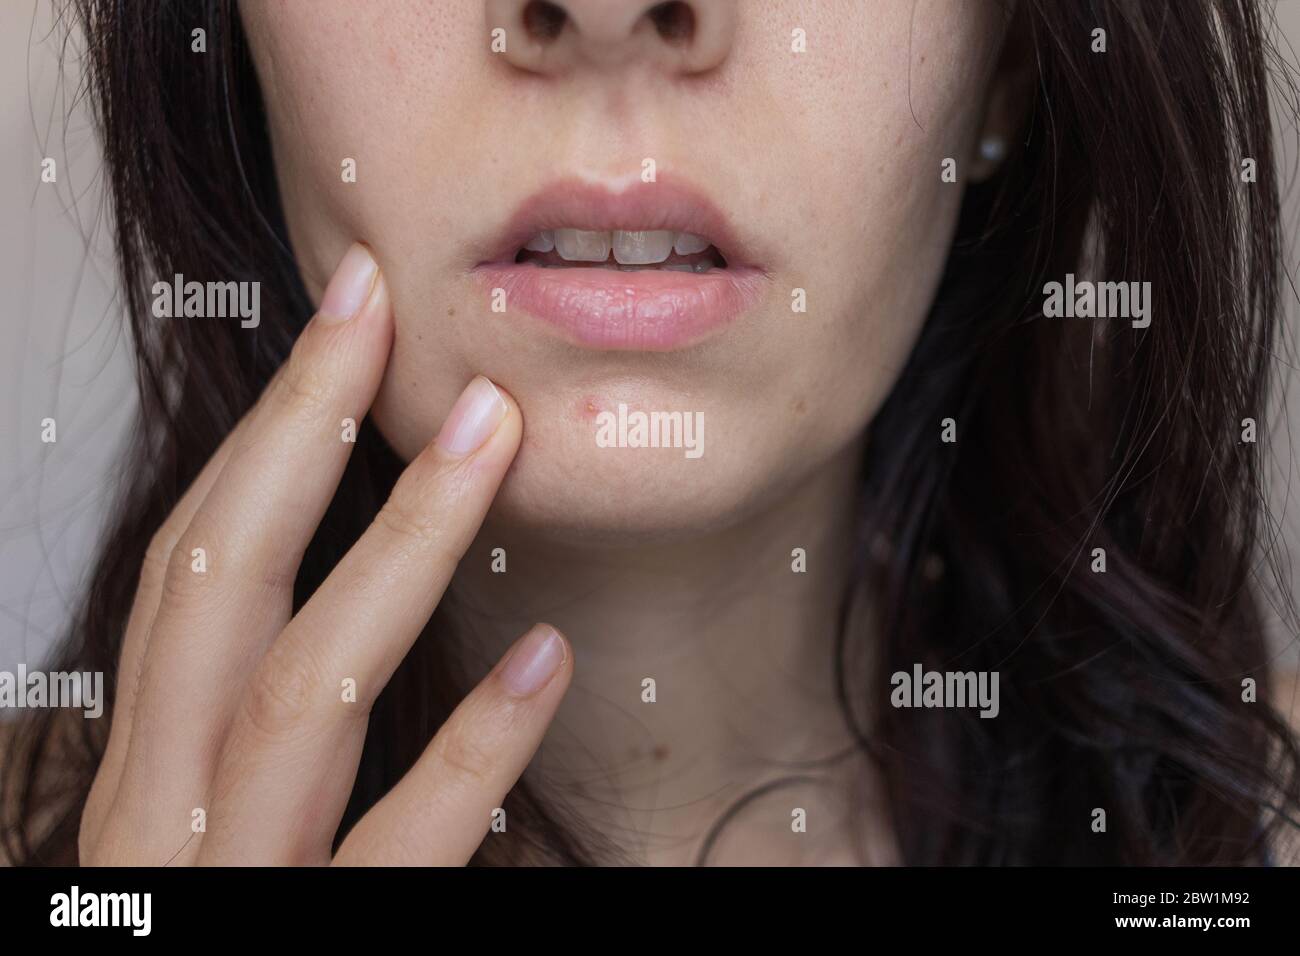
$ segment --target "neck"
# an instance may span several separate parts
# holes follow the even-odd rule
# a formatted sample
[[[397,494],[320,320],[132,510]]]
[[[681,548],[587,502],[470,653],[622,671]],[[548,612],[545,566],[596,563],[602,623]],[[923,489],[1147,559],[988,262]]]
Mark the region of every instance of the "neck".
[[[561,801],[624,853],[645,863],[694,863],[708,843],[708,862],[819,862],[846,846],[846,784],[863,771],[837,699],[835,647],[850,568],[861,449],[855,444],[776,503],[731,526],[705,535],[614,550],[581,548],[490,525],[462,564],[449,599],[449,613],[473,654],[471,667],[485,669],[519,634],[540,619],[557,626],[569,639],[576,653],[574,683],[526,779],[538,792]],[[506,573],[492,572],[494,549],[505,548]],[[801,831],[797,811],[809,818]]]

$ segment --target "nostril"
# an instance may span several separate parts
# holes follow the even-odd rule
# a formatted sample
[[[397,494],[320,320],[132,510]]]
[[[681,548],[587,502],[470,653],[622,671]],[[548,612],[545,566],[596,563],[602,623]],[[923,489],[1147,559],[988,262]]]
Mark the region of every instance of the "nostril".
[[[563,30],[567,19],[566,11],[561,7],[547,0],[531,0],[526,5],[522,14],[525,31],[533,39],[540,42],[550,42],[556,40]]]
[[[693,38],[696,27],[695,15],[690,5],[680,0],[670,0],[657,5],[646,13],[655,26],[661,38],[670,43],[677,44],[686,44]]]

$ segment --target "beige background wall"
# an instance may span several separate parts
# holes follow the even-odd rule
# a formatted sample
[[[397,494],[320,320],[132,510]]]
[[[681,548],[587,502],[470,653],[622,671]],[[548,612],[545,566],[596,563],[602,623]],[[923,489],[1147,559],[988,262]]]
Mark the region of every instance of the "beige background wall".
[[[20,660],[34,666],[65,625],[69,608],[81,585],[107,497],[113,455],[129,423],[134,404],[128,350],[113,303],[113,267],[100,212],[98,156],[84,111],[67,112],[78,81],[75,74],[60,83],[50,0],[0,0],[0,503],[0,669],[12,670]],[[1274,436],[1279,461],[1274,509],[1282,515],[1296,561],[1300,553],[1300,469],[1300,387],[1294,387],[1289,419],[1278,418],[1283,433]],[[1300,0],[1279,0],[1278,23],[1292,50],[1300,48]],[[1291,175],[1287,216],[1294,264],[1300,244],[1300,185]],[[58,158],[58,189],[38,185],[39,162],[44,155]],[[57,444],[40,443],[40,421],[48,416],[57,420]],[[1284,148],[1286,169],[1294,169],[1297,153],[1294,130]]]
[[[112,303],[113,267],[99,213],[98,158],[93,135],[84,112],[66,113],[77,79],[60,85],[50,0],[0,0],[0,450],[0,669],[12,670],[19,660],[35,666],[43,650],[62,630],[91,554],[106,498],[108,469],[134,408],[128,348]],[[58,189],[39,184],[39,163],[43,156],[57,157]],[[57,444],[40,443],[40,421],[48,416],[57,419]],[[89,240],[98,231],[97,249]]]

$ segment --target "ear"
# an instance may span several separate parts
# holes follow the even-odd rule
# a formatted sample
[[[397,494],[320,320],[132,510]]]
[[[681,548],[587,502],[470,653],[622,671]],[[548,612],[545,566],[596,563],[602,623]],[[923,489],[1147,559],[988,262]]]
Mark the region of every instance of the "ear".
[[[987,90],[980,130],[967,161],[968,179],[977,183],[985,181],[995,174],[1009,154],[1018,137],[1030,105],[1037,72],[1026,16],[1022,4],[1018,3],[1010,13],[994,73]]]

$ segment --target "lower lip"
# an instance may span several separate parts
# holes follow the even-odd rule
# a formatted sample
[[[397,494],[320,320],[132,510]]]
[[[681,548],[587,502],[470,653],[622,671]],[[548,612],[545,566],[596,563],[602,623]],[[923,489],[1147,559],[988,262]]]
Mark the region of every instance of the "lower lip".
[[[694,273],[660,270],[621,271],[603,268],[543,268],[531,264],[484,264],[473,271],[489,289],[504,289],[507,316],[519,309],[559,330],[568,341],[586,348],[608,350],[669,351],[689,347],[720,331],[754,305],[761,296],[765,275],[757,268],[737,267]]]

